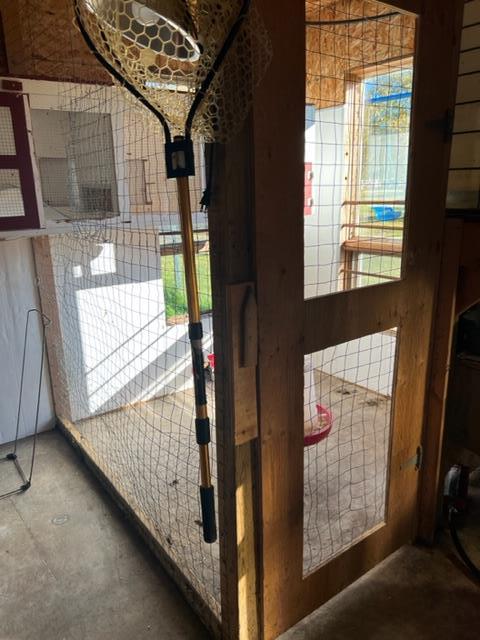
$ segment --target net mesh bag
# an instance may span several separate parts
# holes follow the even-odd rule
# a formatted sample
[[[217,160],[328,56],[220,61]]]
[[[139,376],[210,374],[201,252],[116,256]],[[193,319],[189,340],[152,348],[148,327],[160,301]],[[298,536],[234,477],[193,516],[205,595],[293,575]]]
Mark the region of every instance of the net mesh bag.
[[[214,66],[234,24],[246,3],[241,0],[218,1],[211,0],[74,0],[77,16],[101,57],[120,74],[125,82],[136,88],[143,98],[163,116],[173,135],[183,135],[192,106]],[[191,128],[192,135],[201,137],[206,141],[225,141],[237,130],[249,108],[254,90],[268,65],[271,55],[269,37],[258,13],[253,6],[246,15],[232,44],[195,112]]]

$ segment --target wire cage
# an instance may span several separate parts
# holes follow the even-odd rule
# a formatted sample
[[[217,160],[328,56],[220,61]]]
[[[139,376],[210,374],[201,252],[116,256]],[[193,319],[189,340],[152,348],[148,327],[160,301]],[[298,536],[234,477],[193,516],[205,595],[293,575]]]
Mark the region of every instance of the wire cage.
[[[136,522],[163,563],[192,600],[208,626],[218,632],[221,613],[219,543],[204,543],[198,489],[200,472],[195,434],[195,403],[180,222],[175,184],[167,181],[163,151],[164,133],[158,122],[107,75],[88,50],[74,24],[73,2],[22,0],[14,7],[8,3],[1,6],[11,76],[21,78],[21,90],[28,95],[28,119],[31,125],[44,216],[48,229],[34,243],[43,309],[52,313],[52,330],[48,346],[57,415],[62,430],[81,451]],[[208,217],[200,204],[206,185],[205,144],[199,135],[194,142],[197,170],[191,182],[194,240],[204,338],[208,407],[212,420],[212,481],[217,484],[214,383],[206,356],[212,352],[212,297]],[[4,146],[10,131],[7,126],[1,142]]]
[[[236,305],[244,327],[259,324],[249,293],[255,285],[241,287],[238,282],[251,280],[256,268],[269,270],[259,255],[255,266],[249,203],[253,182],[241,161],[251,161],[251,127],[236,149],[211,150],[212,121],[194,139],[197,173],[191,180],[194,242],[204,336],[208,413],[212,417],[213,484],[229,481],[219,500],[220,540],[208,546],[203,539],[198,489],[200,473],[195,434],[195,400],[188,325],[188,308],[176,187],[166,178],[163,129],[151,114],[106,74],[87,48],[74,24],[73,3],[56,0],[0,1],[11,77],[20,78],[28,104],[46,231],[34,241],[43,310],[52,320],[47,346],[59,424],[134,519],[165,565],[215,634],[225,631],[224,610],[237,617],[240,605],[251,608],[246,624],[255,626],[266,575],[250,578],[228,564],[248,547],[256,571],[268,552],[260,539],[271,524],[301,531],[299,578],[303,582],[385,524],[387,516],[394,405],[402,327],[393,320],[390,326],[303,353],[303,336],[292,345],[299,371],[258,373],[259,350],[254,338],[241,344],[222,342],[221,330],[231,321],[229,305]],[[414,66],[417,20],[412,14],[398,12],[375,0],[307,0],[305,4],[305,75],[306,99],[297,128],[304,137],[304,208],[298,212],[298,248],[293,234],[277,252],[305,258],[295,290],[298,304],[359,290],[369,290],[401,281],[406,269],[407,185],[411,159],[411,114],[415,89]],[[281,385],[299,375],[298,390],[298,422],[282,430],[282,444],[301,441],[302,451],[292,475],[300,479],[300,493],[285,489],[284,468],[265,478],[258,443],[257,405],[265,378],[283,376]],[[257,513],[261,491],[274,483],[300,500],[293,510],[264,522]],[[215,415],[231,415],[246,396],[241,413],[251,431],[230,432],[231,423],[216,424]],[[200,203],[214,183],[221,193],[217,210],[208,215]],[[212,278],[212,267],[235,253],[243,258]],[[266,248],[270,230],[256,219],[259,244]],[[8,144],[8,127],[0,111],[0,144]],[[222,525],[238,518],[237,528],[228,538]],[[273,362],[282,348],[268,343],[266,352]],[[221,197],[232,175],[237,183],[224,202]],[[287,269],[275,262],[281,277],[264,280],[278,286]],[[220,291],[219,278],[236,283],[227,292]],[[248,491],[253,505],[238,513]],[[195,44],[190,42],[183,54],[195,58]],[[284,331],[284,319],[275,318],[273,329]],[[304,313],[288,310],[292,325]],[[265,624],[277,629],[267,606]],[[262,425],[269,440],[277,425]],[[269,171],[278,167],[270,156],[264,162]],[[274,537],[272,555],[283,551]],[[253,479],[240,475],[249,464]],[[234,581],[234,596],[224,584]],[[276,212],[287,227],[285,211]],[[330,326],[317,329],[329,336]],[[244,455],[238,468],[231,462]],[[127,61],[136,70],[135,55]],[[221,161],[210,170],[217,153]],[[233,380],[226,375],[237,366]],[[282,493],[275,484],[275,500]]]

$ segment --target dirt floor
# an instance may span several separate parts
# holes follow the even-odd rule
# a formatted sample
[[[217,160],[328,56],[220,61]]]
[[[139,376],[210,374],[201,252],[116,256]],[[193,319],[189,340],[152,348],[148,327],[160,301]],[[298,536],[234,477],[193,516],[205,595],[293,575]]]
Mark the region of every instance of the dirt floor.
[[[157,539],[215,614],[220,615],[219,545],[205,545],[202,539],[198,497],[198,454],[194,439],[194,401],[192,391],[174,394],[81,421],[75,425],[79,433],[96,455],[95,462],[130,503],[151,521]],[[316,396],[329,404],[333,417],[332,431],[326,440],[305,449],[304,464],[304,574],[310,572],[350,546],[383,520],[385,504],[386,458],[388,447],[391,402],[388,398],[332,376],[315,372]],[[216,478],[216,463],[214,459],[213,472]],[[210,415],[214,415],[214,407],[210,406]]]

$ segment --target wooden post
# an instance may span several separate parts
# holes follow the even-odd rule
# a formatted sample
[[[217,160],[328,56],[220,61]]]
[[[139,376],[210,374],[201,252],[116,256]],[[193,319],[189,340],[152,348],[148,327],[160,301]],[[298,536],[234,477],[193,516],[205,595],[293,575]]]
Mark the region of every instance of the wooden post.
[[[253,338],[253,356],[246,347],[252,345],[251,335],[256,333],[255,314],[248,314],[250,305],[242,293],[252,289],[253,257],[252,222],[251,133],[251,121],[240,135],[226,145],[216,147],[213,158],[214,170],[213,200],[209,210],[210,230],[210,248],[212,268],[214,349],[216,358],[216,418],[218,473],[219,532],[221,559],[222,635],[225,640],[255,640],[260,637],[258,604],[256,538],[258,534],[256,498],[257,413],[256,346]],[[244,358],[240,358],[239,343],[244,345],[242,351]]]
[[[259,337],[259,411],[261,482],[260,491],[262,527],[260,568],[263,637],[271,639],[290,626],[292,608],[295,604],[290,586],[298,584],[302,577],[303,493],[303,387],[304,271],[303,242],[305,95],[305,4],[300,2],[259,0],[258,6],[264,17],[271,37],[274,56],[266,77],[257,91],[254,109],[255,171],[255,252]]]
[[[432,354],[423,441],[423,466],[419,508],[418,536],[423,542],[433,543],[438,516],[440,475],[445,419],[445,408],[448,385],[453,335],[456,318],[455,310],[460,256],[463,230],[463,220],[448,220],[445,226],[442,261],[434,330]]]
[[[32,239],[32,244],[37,275],[42,312],[53,322],[46,334],[47,351],[56,416],[64,416],[67,420],[72,420],[72,415],[64,365],[63,339],[61,331],[59,310],[57,302],[57,296],[50,245],[50,241],[48,235]]]

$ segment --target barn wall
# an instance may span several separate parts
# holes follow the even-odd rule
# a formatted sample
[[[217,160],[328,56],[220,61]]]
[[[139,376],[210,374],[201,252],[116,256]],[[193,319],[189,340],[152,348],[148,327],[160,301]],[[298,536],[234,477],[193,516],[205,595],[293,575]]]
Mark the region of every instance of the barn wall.
[[[9,71],[11,75],[42,79],[82,81],[90,83],[94,82],[111,84],[110,78],[92,56],[74,24],[73,2],[64,0],[0,0],[0,11],[3,21]]]
[[[455,109],[454,134],[452,143],[451,166],[447,206],[457,208],[480,208],[480,23],[480,0],[474,0],[465,4],[464,25],[462,36],[456,111]]]
[[[15,436],[26,318],[28,310],[32,308],[40,309],[31,244],[30,239],[0,242],[0,363],[0,414],[2,418],[0,424],[0,444],[12,441]],[[26,372],[19,436],[25,437],[34,433],[36,400],[41,352],[41,334],[39,322],[35,316],[31,322],[26,363]],[[53,428],[55,420],[47,365],[44,366],[39,418],[39,431]]]

